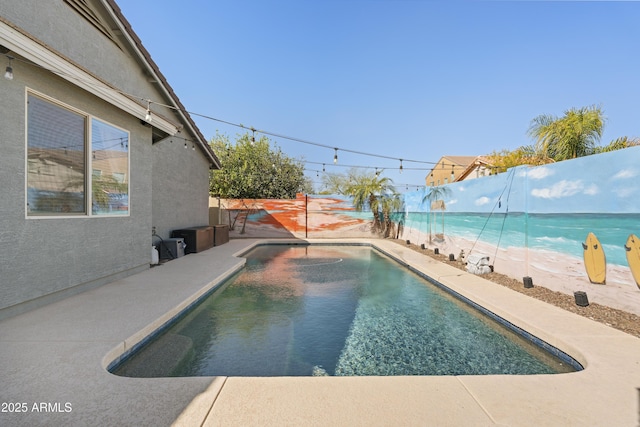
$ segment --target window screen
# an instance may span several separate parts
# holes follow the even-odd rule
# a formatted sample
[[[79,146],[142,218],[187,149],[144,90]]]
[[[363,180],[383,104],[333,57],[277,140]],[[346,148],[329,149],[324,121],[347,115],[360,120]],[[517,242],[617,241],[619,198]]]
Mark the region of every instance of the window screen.
[[[28,171],[27,175],[28,207],[28,215],[75,214],[86,214],[86,190],[85,186],[86,154],[85,148],[86,120],[84,116],[31,95],[28,98],[28,144],[27,153]]]

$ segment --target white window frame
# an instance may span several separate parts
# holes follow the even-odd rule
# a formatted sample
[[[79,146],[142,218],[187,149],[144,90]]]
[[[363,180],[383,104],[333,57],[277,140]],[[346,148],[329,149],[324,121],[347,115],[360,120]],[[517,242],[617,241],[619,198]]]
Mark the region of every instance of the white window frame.
[[[25,179],[24,194],[25,218],[30,220],[45,219],[94,218],[130,218],[132,206],[131,199],[131,190],[132,184],[129,177],[131,176],[131,151],[130,147],[131,137],[130,131],[72,106],[40,92],[26,88],[25,93]],[[83,116],[86,124],[85,141],[85,170],[84,174],[85,184],[85,212],[74,214],[52,214],[54,213],[32,214],[29,213],[28,197],[28,182],[29,164],[28,157],[29,153],[28,128],[28,104],[29,96],[35,96],[58,107],[66,109],[72,112]],[[92,124],[94,119],[107,125],[126,133],[129,146],[127,150],[127,169],[126,173],[127,181],[127,194],[128,200],[126,213],[112,214],[94,214],[92,209],[93,199],[92,191],[93,169]]]

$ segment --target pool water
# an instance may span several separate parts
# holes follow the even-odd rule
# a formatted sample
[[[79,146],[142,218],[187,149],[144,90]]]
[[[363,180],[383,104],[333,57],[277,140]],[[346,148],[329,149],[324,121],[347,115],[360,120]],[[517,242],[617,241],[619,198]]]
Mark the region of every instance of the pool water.
[[[113,370],[118,375],[142,377],[187,376],[284,376],[439,375],[536,374],[550,374],[576,371],[573,367],[464,303],[370,247],[361,246],[260,245],[247,254],[246,267],[154,340]]]

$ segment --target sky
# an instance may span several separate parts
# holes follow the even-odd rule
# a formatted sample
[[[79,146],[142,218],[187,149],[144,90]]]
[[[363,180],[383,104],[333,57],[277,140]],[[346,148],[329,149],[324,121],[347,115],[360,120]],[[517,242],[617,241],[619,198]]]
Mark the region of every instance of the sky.
[[[636,28],[640,18],[640,2],[397,0],[115,0],[187,110],[216,119],[192,116],[208,141],[218,133],[234,138],[247,130],[223,123],[232,123],[278,135],[269,137],[286,155],[304,161],[306,172],[319,191],[323,167],[327,173],[345,173],[353,166],[382,169],[382,175],[391,178],[399,191],[415,191],[433,166],[443,155],[482,155],[535,143],[527,134],[532,119],[541,114],[561,116],[570,108],[601,106],[606,117],[602,146],[621,136],[640,137],[640,33]],[[334,165],[334,148],[338,148],[338,163]]]

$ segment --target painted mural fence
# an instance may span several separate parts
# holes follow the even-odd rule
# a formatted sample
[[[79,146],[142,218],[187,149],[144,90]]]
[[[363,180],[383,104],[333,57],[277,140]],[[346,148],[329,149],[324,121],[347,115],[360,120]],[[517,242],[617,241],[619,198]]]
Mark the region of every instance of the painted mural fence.
[[[569,294],[578,291],[587,291],[594,301],[640,314],[640,271],[640,254],[637,243],[640,229],[640,146],[537,167],[518,167],[501,174],[447,185],[447,195],[443,197],[445,211],[432,212],[423,192],[405,193],[405,224],[402,238],[418,243],[424,242],[429,247],[459,257],[461,253],[489,256],[495,271],[517,278],[532,277],[538,284]],[[587,239],[590,233],[598,240]]]
[[[356,211],[349,198],[342,196],[322,196],[298,194],[296,199],[212,199],[210,206],[220,206],[222,213],[223,223],[230,225],[230,238],[258,238],[291,237],[299,238],[364,237],[372,237],[371,230],[372,215],[367,212],[360,212]]]

